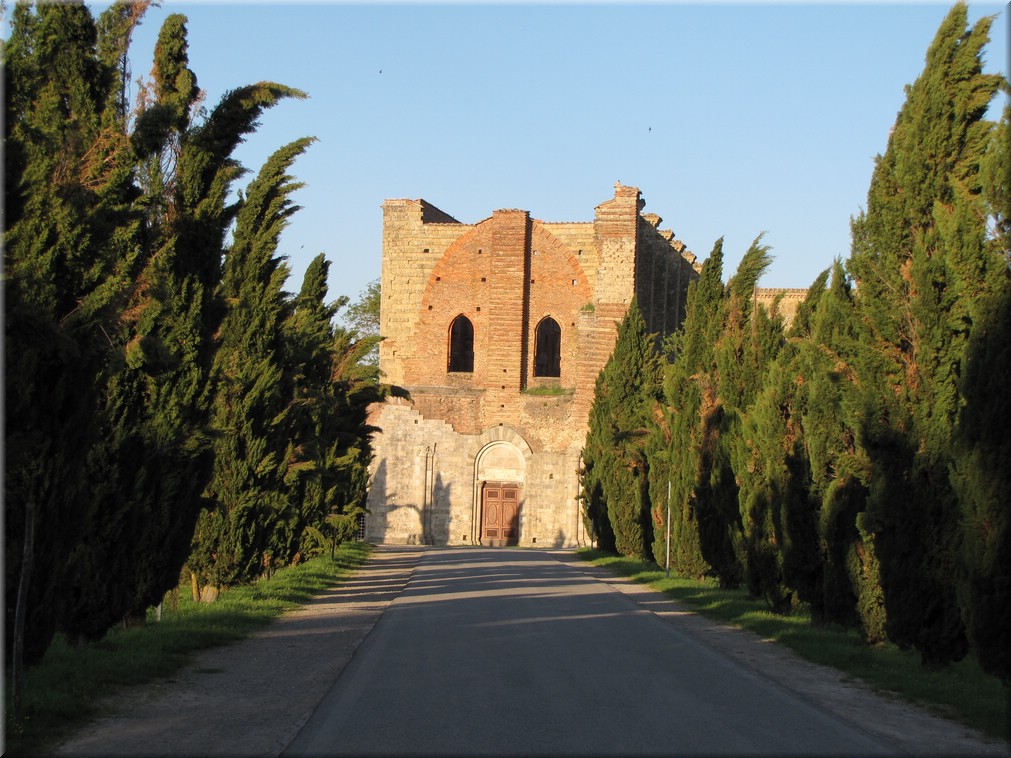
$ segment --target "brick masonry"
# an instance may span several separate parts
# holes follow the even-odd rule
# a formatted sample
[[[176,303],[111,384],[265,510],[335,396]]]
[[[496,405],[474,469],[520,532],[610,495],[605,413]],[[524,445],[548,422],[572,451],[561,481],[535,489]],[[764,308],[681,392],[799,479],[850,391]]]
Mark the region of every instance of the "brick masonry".
[[[618,323],[635,295],[650,328],[661,335],[675,330],[683,319],[688,286],[701,269],[694,255],[668,230],[660,230],[660,216],[642,213],[644,202],[638,189],[618,184],[613,197],[597,206],[593,222],[548,223],[532,218],[527,210],[501,209],[477,224],[463,224],[424,200],[388,199],[384,204],[380,329],[385,338],[380,347],[380,367],[386,381],[409,390],[411,400],[394,399],[372,409],[371,422],[382,430],[374,436],[375,450],[365,535],[372,542],[411,544],[481,544],[485,483],[517,486],[520,503],[518,544],[559,547],[586,544],[578,498],[578,468],[597,376],[612,352]],[[537,327],[548,316],[561,327],[559,377],[534,376]],[[473,324],[473,372],[449,372],[450,325],[461,314]]]

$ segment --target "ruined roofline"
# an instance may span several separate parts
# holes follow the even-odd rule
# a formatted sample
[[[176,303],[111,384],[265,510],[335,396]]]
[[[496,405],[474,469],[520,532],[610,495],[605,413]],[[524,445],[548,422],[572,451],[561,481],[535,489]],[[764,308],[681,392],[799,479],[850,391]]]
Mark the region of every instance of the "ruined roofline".
[[[755,294],[759,296],[774,296],[782,294],[788,297],[806,297],[808,290],[804,288],[784,288],[780,287],[772,288],[757,287],[757,285],[754,289]]]
[[[638,187],[623,185],[619,182],[614,183],[614,197],[595,206],[595,219],[589,220],[548,221],[539,218],[531,217],[529,210],[514,208],[499,209],[474,224],[464,224],[425,199],[387,199],[384,204],[412,204],[420,208],[421,214],[421,222],[425,225],[436,225],[445,224],[477,226],[491,219],[495,214],[508,213],[525,213],[531,222],[545,226],[585,226],[590,227],[596,223],[603,208],[621,198],[636,199],[639,218],[664,239],[676,254],[689,263],[696,271],[700,271],[701,266],[696,255],[680,240],[675,239],[672,230],[658,228],[663,220],[657,213],[642,213],[645,202]]]
[[[394,204],[409,203],[420,206],[422,214],[422,224],[463,224],[463,223],[423,198],[387,198],[384,203]],[[645,203],[641,196],[640,190],[636,187],[623,185],[618,181],[615,185],[615,193],[613,197],[595,206],[595,211],[621,197],[638,197],[639,214],[655,227],[663,220],[655,214],[640,214]],[[531,220],[541,224],[550,225],[593,224],[595,220],[546,221],[532,216]],[[503,208],[495,211],[495,213],[530,213],[529,210],[514,208]],[[481,221],[488,220],[489,216]]]
[[[645,205],[645,200],[642,198],[640,189],[634,186],[622,185],[620,181],[615,183],[614,188],[614,196],[611,198],[595,206],[595,212],[598,212],[603,208],[621,198],[636,198],[638,210],[640,213]]]
[[[385,204],[398,204],[407,203],[414,204],[420,207],[421,211],[421,220],[423,224],[461,224],[461,222],[424,199],[396,198],[386,199]]]
[[[444,223],[457,224],[461,223],[456,219],[427,201],[420,199],[418,201],[422,207],[422,223]]]

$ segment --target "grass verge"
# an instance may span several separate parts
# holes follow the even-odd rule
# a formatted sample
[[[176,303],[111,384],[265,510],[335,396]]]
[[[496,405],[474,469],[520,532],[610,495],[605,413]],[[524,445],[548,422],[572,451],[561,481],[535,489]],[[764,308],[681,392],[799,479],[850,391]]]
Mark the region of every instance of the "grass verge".
[[[707,617],[747,629],[786,646],[807,660],[834,668],[861,680],[878,692],[898,697],[925,708],[936,715],[967,725],[993,738],[1009,739],[1009,713],[1011,693],[995,678],[982,671],[973,656],[943,668],[927,668],[922,665],[918,653],[891,645],[869,647],[862,642],[855,630],[834,626],[813,626],[809,612],[800,611],[790,616],[777,615],[768,610],[763,601],[750,597],[745,590],[721,590],[715,580],[695,580],[672,576],[667,578],[664,571],[651,562],[626,558],[591,549],[583,549],[577,552],[583,559],[640,583],[646,584]]]
[[[6,750],[12,755],[44,754],[83,724],[102,713],[99,701],[124,687],[142,684],[170,675],[188,663],[195,652],[243,639],[286,611],[297,607],[333,586],[364,562],[372,548],[362,543],[344,543],[332,561],[329,557],[316,557],[297,566],[280,569],[268,579],[223,591],[215,604],[194,603],[187,588],[182,588],[174,608],[164,602],[161,622],[155,622],[153,609],[149,611],[147,625],[137,628],[111,630],[101,641],[73,648],[58,635],[41,661],[26,672],[21,713],[16,720],[5,713]],[[10,704],[10,684],[8,676],[6,702]]]

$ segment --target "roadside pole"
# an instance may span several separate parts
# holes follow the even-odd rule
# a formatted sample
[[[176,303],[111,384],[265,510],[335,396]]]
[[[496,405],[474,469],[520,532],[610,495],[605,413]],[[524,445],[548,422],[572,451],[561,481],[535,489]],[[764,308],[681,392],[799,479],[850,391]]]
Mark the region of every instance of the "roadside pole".
[[[666,527],[666,577],[669,578],[670,574],[670,521],[671,515],[670,506],[671,484],[670,478],[668,479],[667,502]]]

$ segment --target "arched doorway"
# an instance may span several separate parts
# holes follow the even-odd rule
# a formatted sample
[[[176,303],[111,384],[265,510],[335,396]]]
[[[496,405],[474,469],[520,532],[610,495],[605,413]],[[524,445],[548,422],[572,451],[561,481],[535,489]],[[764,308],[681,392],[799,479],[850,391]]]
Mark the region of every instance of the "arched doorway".
[[[509,441],[499,440],[486,445],[477,456],[476,465],[478,540],[482,545],[495,546],[519,545],[521,523],[522,488],[525,478],[525,459],[522,451]]]

